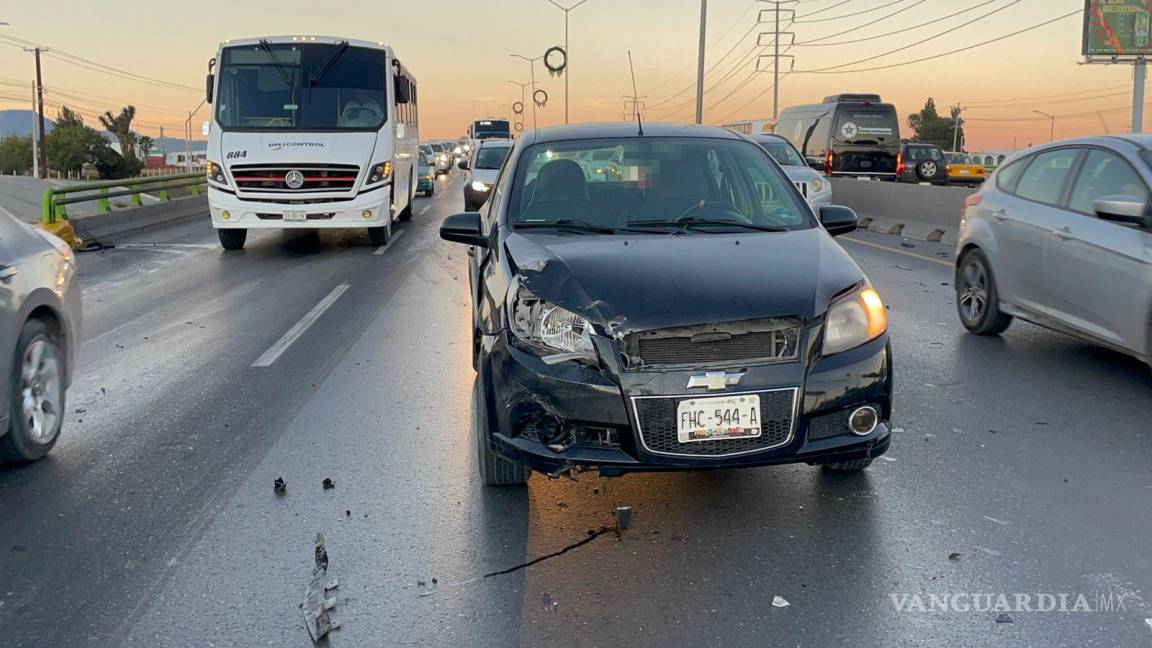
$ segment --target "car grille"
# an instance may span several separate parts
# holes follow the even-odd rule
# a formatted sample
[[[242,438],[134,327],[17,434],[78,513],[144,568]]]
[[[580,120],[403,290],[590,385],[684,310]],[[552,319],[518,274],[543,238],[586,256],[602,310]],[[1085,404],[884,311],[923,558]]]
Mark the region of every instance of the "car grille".
[[[839,412],[815,416],[809,420],[809,427],[807,436],[809,441],[833,437],[849,433],[848,418],[849,412],[846,410]]]
[[[359,171],[359,167],[355,165],[317,164],[283,165],[233,165],[230,171],[238,189],[242,191],[255,191],[279,193],[327,192],[344,192],[354,188]],[[286,176],[293,171],[298,171],[303,177],[303,183],[297,188],[290,188],[286,182]]]
[[[633,399],[634,411],[644,447],[652,453],[684,456],[715,457],[764,451],[781,446],[789,442],[792,436],[795,402],[797,391],[794,387],[793,388],[760,392],[761,437],[738,439],[720,439],[680,443],[677,437],[677,405],[680,401],[708,396],[703,394],[674,397],[638,397]]]
[[[306,220],[330,220],[335,216],[335,212],[328,212],[326,213],[310,213],[306,214]],[[262,220],[283,220],[283,214],[275,213],[257,213],[256,216]]]
[[[624,340],[624,352],[626,368],[634,370],[656,367],[679,366],[697,366],[738,362],[784,362],[797,360],[802,322],[799,317],[781,317],[643,331],[630,334]]]
[[[808,198],[808,183],[805,181],[798,181],[794,183],[797,188],[800,192],[803,197]]]

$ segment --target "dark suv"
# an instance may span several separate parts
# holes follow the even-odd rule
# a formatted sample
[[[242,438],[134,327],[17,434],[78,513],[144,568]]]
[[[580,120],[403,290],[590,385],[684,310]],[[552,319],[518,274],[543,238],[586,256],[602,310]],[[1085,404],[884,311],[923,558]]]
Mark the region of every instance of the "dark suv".
[[[489,485],[524,483],[532,469],[553,476],[586,467],[611,475],[629,471],[742,467],[800,462],[851,471],[861,470],[888,448],[892,368],[885,307],[863,273],[831,236],[856,229],[856,216],[850,209],[824,204],[814,213],[776,162],[758,145],[720,128],[662,124],[593,124],[526,131],[503,167],[484,212],[450,215],[440,228],[441,238],[474,246],[467,258],[472,296],[473,361],[477,369],[477,447],[482,478]]]
[[[901,152],[897,159],[897,182],[917,183],[926,182],[939,185],[947,185],[948,181],[947,161],[944,153],[940,147],[934,144],[906,142],[901,145]]]

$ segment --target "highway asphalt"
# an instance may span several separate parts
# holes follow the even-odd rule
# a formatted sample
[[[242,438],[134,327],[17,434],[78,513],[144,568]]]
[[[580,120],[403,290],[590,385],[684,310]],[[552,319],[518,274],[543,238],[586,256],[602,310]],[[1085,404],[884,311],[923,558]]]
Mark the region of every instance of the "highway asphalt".
[[[472,386],[465,249],[437,239],[438,221],[462,207],[462,176],[454,171],[383,251],[355,232],[253,233],[244,252],[223,253],[206,221],[150,232],[112,249],[80,255],[86,314],[77,380],[70,391],[65,434],[49,459],[27,466],[0,466],[0,646],[310,646],[299,604],[311,575],[314,534],[324,532],[337,587],[333,646],[1131,646],[1152,644],[1152,560],[1146,546],[1152,534],[1152,374],[1138,361],[1017,321],[1000,339],[965,334],[954,315],[949,248],[864,231],[843,242],[889,304],[897,373],[895,435],[891,452],[862,475],[838,477],[804,465],[746,470],[550,480],[535,475],[524,489],[486,489],[478,484],[470,426]],[[961,595],[1084,595],[1093,612],[916,611],[910,599]],[[589,530],[612,524],[616,506],[633,506],[632,528],[584,542]],[[288,483],[284,495],[272,492],[278,476]]]

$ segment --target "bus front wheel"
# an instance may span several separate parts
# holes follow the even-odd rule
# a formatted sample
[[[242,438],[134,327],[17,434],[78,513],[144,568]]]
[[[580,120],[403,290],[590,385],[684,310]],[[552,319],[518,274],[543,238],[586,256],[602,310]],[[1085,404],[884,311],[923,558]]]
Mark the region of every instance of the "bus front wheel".
[[[220,242],[223,248],[227,250],[238,250],[243,249],[246,239],[247,229],[217,229]]]

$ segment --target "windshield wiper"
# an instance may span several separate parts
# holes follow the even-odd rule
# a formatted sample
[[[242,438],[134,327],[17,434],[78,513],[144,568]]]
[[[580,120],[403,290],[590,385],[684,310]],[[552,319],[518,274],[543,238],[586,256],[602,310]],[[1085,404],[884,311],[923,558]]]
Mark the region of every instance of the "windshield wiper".
[[[513,224],[515,229],[562,229],[567,231],[606,234],[613,234],[621,232],[640,233],[652,233],[648,230],[636,228],[616,228],[598,225],[577,219],[562,219],[555,221],[523,222]]]
[[[699,226],[723,226],[739,228],[752,231],[773,232],[780,232],[789,231],[788,228],[782,227],[760,225],[735,221],[700,218],[696,217],[688,217],[670,221],[651,220],[645,221],[634,221],[629,223],[630,226],[649,227],[669,227],[681,229],[695,228]]]
[[[320,68],[316,75],[310,78],[309,83],[309,87],[314,87],[327,73],[342,55],[349,47],[348,41],[341,41],[338,45],[336,50],[334,51]]]
[[[280,61],[274,50],[270,45],[266,39],[261,39],[259,42],[260,47],[268,54],[278,72],[288,88],[289,92],[289,99],[291,102],[294,85],[291,75]]]

